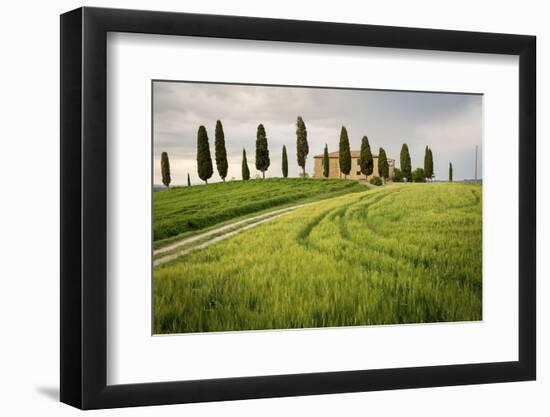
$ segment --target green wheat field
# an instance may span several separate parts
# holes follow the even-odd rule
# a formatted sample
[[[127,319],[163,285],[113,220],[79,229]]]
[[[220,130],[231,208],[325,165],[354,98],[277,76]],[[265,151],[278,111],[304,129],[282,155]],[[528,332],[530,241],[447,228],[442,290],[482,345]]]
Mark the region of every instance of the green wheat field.
[[[268,210],[282,207],[286,205],[302,203],[354,192],[364,191],[365,187],[356,181],[335,179],[318,180],[294,178],[273,178],[262,180],[234,181],[223,183],[217,183],[201,186],[175,188],[166,192],[158,192],[154,194],[154,215],[153,226],[155,247],[159,247],[165,244],[227,221],[232,221]]]
[[[301,328],[464,321],[482,320],[482,189],[480,185],[453,183],[398,184],[371,190],[356,181],[300,179],[239,181],[154,192],[154,229],[155,249],[183,237],[271,209],[301,203],[306,205],[201,249],[190,252],[154,267],[153,304],[154,334]]]

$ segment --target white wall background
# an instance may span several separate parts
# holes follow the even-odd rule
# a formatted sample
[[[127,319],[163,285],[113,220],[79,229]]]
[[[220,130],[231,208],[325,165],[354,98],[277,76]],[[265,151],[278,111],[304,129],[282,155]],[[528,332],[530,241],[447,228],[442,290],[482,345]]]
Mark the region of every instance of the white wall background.
[[[2,52],[0,102],[1,138],[0,171],[4,193],[0,207],[0,245],[2,256],[0,266],[0,322],[2,333],[0,348],[0,415],[77,415],[76,409],[58,403],[59,289],[59,14],[83,4],[75,1],[61,0],[56,2],[10,2],[3,5],[0,38]],[[542,257],[550,248],[550,220],[540,215],[550,210],[550,193],[539,175],[538,195],[539,229],[538,339],[539,359],[537,382],[320,396],[100,411],[93,415],[163,416],[187,414],[201,416],[225,415],[234,416],[274,415],[403,415],[414,416],[513,415],[546,416],[550,411],[547,394],[550,390],[550,327],[546,322],[550,317],[550,302],[542,302],[550,296],[550,285],[545,278],[550,272],[550,263]],[[550,93],[550,84],[544,77],[549,75],[550,33],[544,1],[475,1],[448,2],[420,0],[414,1],[360,2],[349,0],[328,3],[299,1],[206,0],[183,2],[164,0],[88,1],[85,5],[302,19],[530,34],[538,36],[538,153],[539,167],[550,149],[541,139],[549,133],[549,122],[543,118]]]

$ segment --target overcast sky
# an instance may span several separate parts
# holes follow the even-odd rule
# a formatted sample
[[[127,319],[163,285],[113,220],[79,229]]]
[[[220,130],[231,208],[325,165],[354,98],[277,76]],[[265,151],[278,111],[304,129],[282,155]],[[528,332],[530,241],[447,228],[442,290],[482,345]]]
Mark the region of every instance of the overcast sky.
[[[306,123],[310,153],[307,158],[306,171],[313,174],[313,156],[321,154],[326,142],[330,151],[337,151],[341,126],[347,126],[351,149],[360,149],[361,138],[367,134],[373,153],[377,154],[380,147],[385,149],[388,157],[395,159],[398,167],[401,144],[408,143],[413,168],[423,167],[424,148],[427,144],[433,151],[435,179],[447,179],[449,162],[453,163],[455,179],[474,178],[475,145],[479,145],[478,164],[478,177],[482,178],[482,96],[478,95],[337,89],[256,86],[179,82],[153,82],[154,184],[161,184],[160,155],[165,150],[169,155],[173,185],[185,184],[188,172],[193,183],[201,182],[197,175],[196,160],[197,129],[203,124],[207,129],[214,168],[213,183],[220,180],[214,164],[214,136],[216,120],[222,120],[229,165],[228,178],[241,179],[242,148],[246,148],[251,177],[261,173],[255,169],[254,161],[256,132],[259,123],[263,123],[267,134],[271,162],[266,177],[281,177],[281,147],[286,144],[289,160],[289,176],[297,176],[300,171],[296,161],[296,143],[295,124],[297,116],[301,115]]]

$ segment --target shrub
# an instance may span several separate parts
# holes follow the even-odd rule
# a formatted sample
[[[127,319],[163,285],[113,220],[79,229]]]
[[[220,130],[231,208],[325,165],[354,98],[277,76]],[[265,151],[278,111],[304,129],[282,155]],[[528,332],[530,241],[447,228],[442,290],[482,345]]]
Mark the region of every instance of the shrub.
[[[425,174],[424,169],[420,168],[416,168],[412,173],[412,178],[413,182],[426,182],[426,178]]]
[[[394,172],[393,179],[394,182],[402,182],[403,180],[403,176],[401,170],[398,168],[394,168]]]
[[[381,186],[383,183],[382,179],[380,177],[376,176],[375,176],[370,179],[370,183],[377,186]]]

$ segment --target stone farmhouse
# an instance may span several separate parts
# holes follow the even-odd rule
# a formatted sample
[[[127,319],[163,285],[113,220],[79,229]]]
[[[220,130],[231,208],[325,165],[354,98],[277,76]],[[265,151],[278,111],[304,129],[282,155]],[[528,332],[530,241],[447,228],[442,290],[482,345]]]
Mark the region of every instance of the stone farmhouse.
[[[351,168],[350,172],[347,176],[348,179],[365,179],[365,175],[361,173],[359,164],[360,152],[359,150],[351,150]],[[329,153],[329,178],[344,178],[344,175],[341,173],[339,165],[339,151]],[[323,178],[323,154],[314,156],[314,177],[319,178]],[[368,177],[368,180],[374,176],[378,176],[378,155],[373,155],[373,174]],[[387,157],[389,168],[389,177],[392,178],[394,173],[395,165],[395,160]]]

